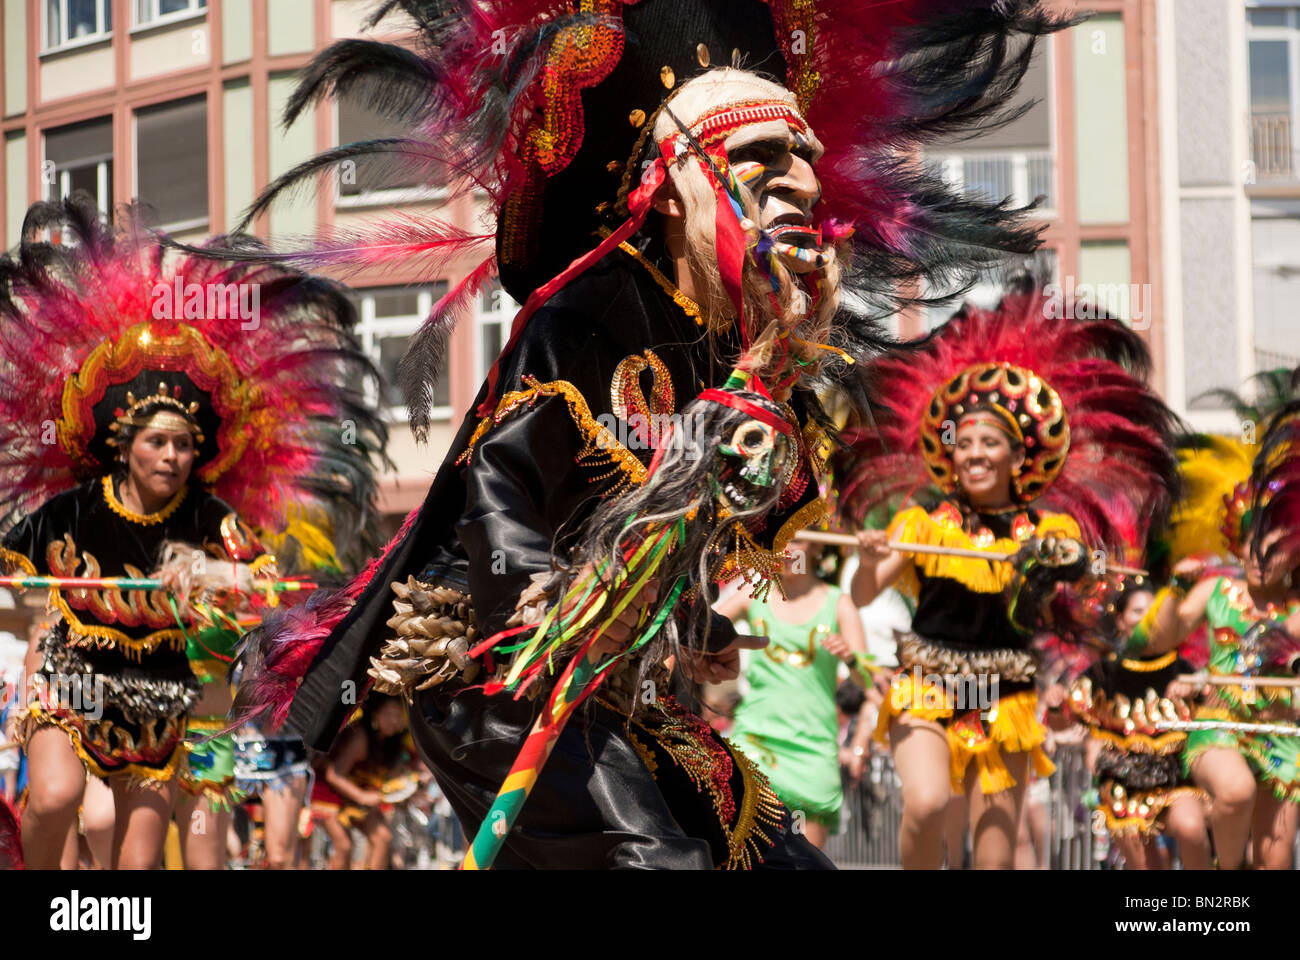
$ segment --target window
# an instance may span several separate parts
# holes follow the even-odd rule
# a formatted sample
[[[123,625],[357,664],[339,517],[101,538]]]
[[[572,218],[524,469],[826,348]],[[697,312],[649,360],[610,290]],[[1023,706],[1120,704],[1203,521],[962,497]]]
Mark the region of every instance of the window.
[[[380,397],[369,396],[395,419],[403,419],[406,402],[398,379],[398,365],[413,335],[430,313],[434,304],[449,290],[446,281],[418,287],[381,288],[359,291],[356,300],[360,319],[357,332],[364,348],[381,373]],[[450,386],[445,363],[438,372],[434,392],[434,418],[449,418],[451,414]]]
[[[426,173],[396,157],[378,156],[346,161],[340,165],[338,203],[341,207],[380,203],[409,202],[437,197],[440,184],[428,182]],[[337,103],[338,144],[343,145],[374,139],[401,138],[409,136],[409,130],[370,111],[354,97],[340,97]]]
[[[1300,201],[1277,198],[1252,202],[1253,286],[1253,344],[1256,369],[1294,368],[1300,361],[1300,345],[1296,338],[1295,304],[1300,293],[1300,225]]]
[[[966,303],[973,303],[982,309],[995,309],[1005,289],[1004,271],[1022,266],[1033,271],[1035,275],[1044,275],[1051,278],[1048,283],[1059,287],[1061,283],[1057,252],[1054,248],[1044,247],[1028,258],[1008,259],[1004,268],[995,267],[979,278],[974,286],[963,295],[945,304],[923,307],[923,318],[926,331],[932,331],[945,323]],[[939,290],[927,287],[926,295],[931,297],[941,295]]]
[[[43,6],[45,47],[46,52],[81,43],[88,43],[107,38],[111,33],[111,0],[46,0]]]
[[[205,10],[207,5],[207,0],[135,0],[135,22],[137,26],[150,26],[173,19],[181,19]]]
[[[136,194],[152,208],[159,226],[173,232],[206,228],[209,222],[207,114],[206,97],[201,96],[136,111]]]
[[[1047,44],[1040,44],[1017,92],[1016,104],[1031,104],[1024,113],[1011,123],[969,140],[955,140],[937,143],[926,149],[925,164],[930,170],[970,197],[997,202],[1009,198],[1015,206],[1024,206],[1042,196],[1040,214],[1055,209],[1055,166],[1052,139],[1050,52]]]
[[[1255,181],[1296,180],[1297,176],[1296,150],[1293,141],[1300,80],[1296,67],[1300,53],[1300,10],[1294,7],[1250,9],[1247,29],[1249,73],[1251,151]]]
[[[113,206],[112,186],[113,182],[112,122],[110,117],[48,130],[44,137],[44,151],[47,174],[44,178],[47,199],[60,200],[79,190],[85,191],[95,198],[101,211],[111,214]]]
[[[486,378],[488,370],[504,348],[512,320],[521,306],[501,288],[498,281],[494,280],[481,290],[476,302],[474,319],[477,379],[481,381]]]

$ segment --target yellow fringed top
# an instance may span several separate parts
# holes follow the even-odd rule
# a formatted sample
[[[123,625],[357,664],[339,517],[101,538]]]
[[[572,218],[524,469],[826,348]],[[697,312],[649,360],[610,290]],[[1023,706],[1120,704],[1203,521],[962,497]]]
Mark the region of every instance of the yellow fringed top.
[[[998,537],[985,527],[973,536],[964,529],[961,510],[954,503],[946,501],[930,514],[917,505],[896,514],[888,529],[891,539],[906,543],[973,549],[993,554],[1015,553],[1030,538],[1054,534],[1079,539],[1080,531],[1076,522],[1065,514],[1040,514],[1036,523],[1028,511],[1020,511],[1010,521],[1012,537]],[[897,588],[916,600],[919,590],[918,569],[926,578],[945,578],[957,581],[975,593],[999,594],[1010,582],[1015,572],[1011,563],[985,561],[972,558],[915,553],[897,583]]]

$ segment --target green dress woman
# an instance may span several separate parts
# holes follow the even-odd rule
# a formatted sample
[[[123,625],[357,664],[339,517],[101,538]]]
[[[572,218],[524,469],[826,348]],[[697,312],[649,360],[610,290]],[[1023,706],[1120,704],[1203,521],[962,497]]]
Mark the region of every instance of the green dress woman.
[[[801,813],[810,839],[819,847],[838,822],[843,797],[838,744],[839,723],[835,699],[840,662],[855,663],[866,647],[858,612],[842,591],[807,574],[808,585],[800,583],[800,574],[783,573],[788,599],[772,601],[738,598],[726,614],[746,617],[754,633],[769,638],[766,648],[752,653],[744,675],[748,688],[736,712],[730,740],[758,764],[769,779],[773,790],[798,820]],[[860,723],[861,741],[856,756],[864,756],[869,729]],[[819,595],[822,601],[807,614]]]

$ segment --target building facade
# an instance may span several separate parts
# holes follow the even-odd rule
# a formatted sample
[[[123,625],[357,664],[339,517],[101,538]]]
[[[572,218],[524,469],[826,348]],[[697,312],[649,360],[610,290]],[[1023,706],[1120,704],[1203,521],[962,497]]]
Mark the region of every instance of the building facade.
[[[972,194],[1026,203],[1038,197],[1047,255],[1063,290],[1090,299],[1130,322],[1153,347],[1156,384],[1173,407],[1202,429],[1232,430],[1232,417],[1196,398],[1210,388],[1237,386],[1256,369],[1300,363],[1300,329],[1287,308],[1300,289],[1300,171],[1292,136],[1300,95],[1300,5],[1236,0],[1091,0],[1091,19],[1044,42],[1026,74],[1025,95],[1037,101],[1025,114],[985,137],[936,145],[921,159]],[[88,189],[106,210],[137,196],[148,205],[155,221],[183,240],[230,230],[262,187],[297,163],[338,143],[397,133],[351,102],[315,107],[287,131],[277,122],[303,65],[337,38],[362,35],[367,0],[0,0],[0,134],[0,246],[16,244],[23,213],[32,201]],[[408,263],[340,276],[356,289],[363,342],[386,377],[378,399],[391,413],[397,471],[383,482],[383,509],[399,516],[420,502],[452,434],[501,344],[514,305],[498,291],[487,292],[452,338],[429,447],[416,447],[405,424],[394,372],[407,341],[440,293],[459,280],[469,265]],[[431,213],[467,230],[491,226],[474,200],[448,206],[438,185],[414,182],[403,171],[362,166],[339,169],[316,195],[278,204],[252,224],[253,232],[276,242],[365,222],[394,207]],[[949,307],[898,317],[899,332],[917,336],[950,314]],[[1082,5],[1059,0],[1056,7],[1070,13]]]

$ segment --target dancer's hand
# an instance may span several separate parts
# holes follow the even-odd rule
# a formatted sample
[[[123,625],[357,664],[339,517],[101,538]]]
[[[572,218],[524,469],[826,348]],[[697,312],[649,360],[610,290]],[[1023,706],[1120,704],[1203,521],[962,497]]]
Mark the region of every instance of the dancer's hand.
[[[1198,581],[1203,577],[1207,564],[1205,558],[1194,556],[1190,556],[1182,559],[1171,568],[1171,573],[1188,581]]]
[[[361,792],[358,801],[362,806],[369,808],[377,807],[383,802],[383,794],[377,790],[366,790]]]
[[[849,748],[849,761],[847,765],[847,771],[852,781],[856,783],[860,781],[865,771],[869,752],[867,747],[859,745]]]
[[[856,660],[854,652],[845,639],[839,633],[828,635],[822,642],[822,646],[836,658],[852,666]]]
[[[880,560],[893,555],[894,551],[888,546],[891,539],[887,530],[861,530],[856,533],[859,544],[859,549],[862,559]]]
[[[769,641],[766,637],[743,635],[738,635],[735,641],[718,653],[702,653],[682,659],[681,666],[687,677],[697,682],[718,684],[736,678],[740,673],[740,649],[761,649],[767,646]]]
[[[602,636],[592,647],[592,653],[598,657],[615,654],[624,649],[632,640],[644,608],[652,605],[657,601],[659,582],[657,578],[652,578],[642,588],[636,596],[610,625]]]

